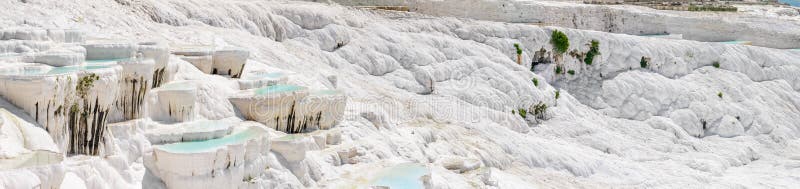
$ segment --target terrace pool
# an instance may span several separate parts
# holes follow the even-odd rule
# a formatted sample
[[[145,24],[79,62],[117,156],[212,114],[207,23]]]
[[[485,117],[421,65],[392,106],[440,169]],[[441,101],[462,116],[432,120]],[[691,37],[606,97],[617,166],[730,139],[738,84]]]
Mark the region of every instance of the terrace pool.
[[[263,87],[255,90],[255,94],[258,95],[272,94],[276,93],[287,92],[291,92],[301,90],[305,88],[303,87],[302,87],[294,85],[272,85],[274,86]]]
[[[750,45],[753,43],[750,41],[741,41],[735,40],[737,41],[731,41],[719,42],[723,44],[727,44],[744,45]]]
[[[210,151],[228,145],[233,144],[237,144],[242,143],[253,138],[262,136],[265,132],[255,129],[251,128],[237,133],[220,138],[208,140],[188,142],[182,142],[163,145],[157,147],[160,149],[168,152],[177,153],[194,153]]]
[[[23,76],[42,75],[55,75],[60,74],[71,73],[76,72],[82,70],[90,70],[108,68],[111,66],[72,66],[54,67],[50,68],[42,66],[25,66],[15,69],[11,68],[7,70],[0,72],[0,75],[19,75]]]
[[[420,177],[430,174],[426,167],[416,164],[401,164],[393,167],[386,168],[379,173],[375,180],[372,181],[370,185],[373,186],[386,186],[392,189],[424,189],[424,184]]]
[[[779,2],[784,3],[786,3],[792,6],[799,7],[800,7],[800,0],[779,0]]]

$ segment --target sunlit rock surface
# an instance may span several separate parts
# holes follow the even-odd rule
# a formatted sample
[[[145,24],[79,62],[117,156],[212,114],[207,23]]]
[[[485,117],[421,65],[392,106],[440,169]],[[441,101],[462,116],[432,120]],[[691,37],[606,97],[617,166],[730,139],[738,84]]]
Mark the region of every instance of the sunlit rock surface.
[[[205,188],[338,188],[396,186],[447,188],[791,188],[798,185],[797,155],[800,151],[800,74],[798,51],[765,47],[796,48],[796,15],[779,13],[793,8],[743,9],[742,13],[720,14],[704,20],[703,13],[649,12],[627,6],[593,6],[564,2],[522,1],[499,6],[497,2],[474,4],[462,1],[439,11],[448,18],[403,12],[365,10],[311,2],[179,0],[153,1],[0,1],[0,23],[3,32],[0,45],[0,94],[7,102],[0,129],[0,186],[7,188]],[[112,109],[128,89],[122,89],[125,70],[117,61],[91,65],[92,60],[121,59],[154,65],[140,116],[127,121],[92,118]],[[574,17],[582,30],[458,18],[464,13],[507,16],[538,16],[569,24]],[[550,41],[554,30],[563,31],[571,45],[564,54],[556,53]],[[615,33],[644,34],[666,31],[690,40],[606,33],[610,27]],[[240,49],[229,53],[214,75],[215,52],[228,47]],[[598,42],[598,53],[590,64],[585,63],[592,39]],[[91,88],[79,87],[80,80],[94,73],[97,77]],[[253,73],[284,73],[280,79],[247,76]],[[326,108],[313,111],[292,111],[303,105]],[[514,44],[520,44],[522,64],[518,64]],[[723,41],[751,41],[753,45],[717,43]],[[546,105],[545,116],[534,115],[539,105]],[[71,128],[103,129],[76,133]],[[697,29],[722,31],[710,35]],[[335,91],[330,97],[317,91]],[[75,135],[84,138],[70,144]],[[608,23],[594,21],[613,17]],[[667,25],[647,24],[661,20]],[[555,73],[558,66],[568,72]],[[303,121],[318,114],[313,122]],[[147,73],[126,74],[146,77]]]

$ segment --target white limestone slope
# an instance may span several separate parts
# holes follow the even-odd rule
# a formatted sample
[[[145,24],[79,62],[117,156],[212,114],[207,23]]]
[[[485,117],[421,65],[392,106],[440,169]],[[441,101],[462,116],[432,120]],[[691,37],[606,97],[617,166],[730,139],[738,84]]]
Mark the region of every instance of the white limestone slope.
[[[147,141],[147,126],[172,118],[148,112],[143,119],[109,125],[114,144],[106,157],[70,157],[56,165],[0,171],[0,184],[7,187],[82,185],[91,188],[151,188],[182,185],[200,177],[186,177],[190,171],[164,176],[174,170],[202,168],[198,175],[209,179],[218,169],[223,177],[203,180],[211,184],[259,188],[316,188],[369,187],[376,172],[412,162],[430,173],[422,184],[431,188],[679,188],[789,188],[800,184],[797,155],[800,151],[800,77],[800,53],[769,48],[653,38],[579,30],[425,16],[411,13],[375,12],[306,2],[181,0],[153,1],[0,1],[0,7],[16,7],[0,13],[0,27],[27,26],[83,29],[91,36],[132,39],[144,36],[182,45],[236,46],[251,51],[243,76],[252,71],[287,72],[286,85],[306,86],[311,90],[337,89],[347,96],[344,118],[334,128],[316,133],[289,135],[268,128],[271,152],[258,151],[258,174],[237,166],[182,167],[145,158],[147,152],[164,153],[178,163],[183,156],[160,152]],[[245,118],[227,99],[241,88],[238,81],[221,76],[204,74],[188,61],[172,56],[169,63],[176,69],[175,80],[196,84],[196,92],[172,99],[194,98],[190,103],[199,119]],[[577,74],[554,75],[553,64],[540,64],[531,73],[531,63],[537,50],[551,51],[550,33],[554,28],[566,32],[573,49],[580,53],[588,51],[591,39],[600,42],[600,53],[591,66],[576,57],[565,55],[562,64]],[[511,111],[541,103],[547,104],[550,120],[523,119]],[[214,149],[239,159],[240,146]],[[523,46],[523,65],[517,65],[513,43]],[[208,161],[228,159],[209,155],[196,157]],[[158,98],[149,95],[148,105],[158,105]],[[639,66],[643,56],[650,60],[647,68]],[[160,165],[144,167],[146,160]],[[776,40],[792,41],[775,34]]]

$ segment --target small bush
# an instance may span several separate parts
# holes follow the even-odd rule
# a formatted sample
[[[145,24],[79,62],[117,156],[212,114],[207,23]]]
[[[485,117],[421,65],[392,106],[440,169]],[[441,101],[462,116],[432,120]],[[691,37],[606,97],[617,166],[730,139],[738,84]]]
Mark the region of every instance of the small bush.
[[[720,63],[718,61],[714,61],[716,62],[713,62],[712,66],[716,68],[720,68]]]
[[[642,57],[640,61],[640,64],[641,68],[647,68],[649,65],[648,59],[646,57]]]
[[[590,49],[587,53],[585,59],[584,57],[584,61],[587,65],[591,65],[595,56],[600,54],[599,51],[599,42],[595,40],[592,40],[590,45]]]
[[[562,74],[563,73],[563,69],[562,66],[557,66],[555,70],[556,74]]]
[[[515,43],[514,46],[516,50],[516,52],[518,55],[522,54],[522,49],[521,49],[519,44],[517,43]]]
[[[716,95],[720,98],[723,98],[723,94],[724,93],[720,92]]]
[[[527,116],[527,110],[520,108],[521,109],[517,109],[519,110],[517,111],[522,118],[526,118]]]
[[[567,73],[571,75],[574,75],[575,73],[575,71],[573,70],[568,70]]]
[[[537,78],[533,78],[532,81],[535,86],[538,87],[539,83],[538,84],[538,79]]]
[[[559,99],[560,97],[560,90],[556,90],[555,95],[555,99]]]
[[[545,119],[546,117],[546,113],[548,106],[545,104],[541,102],[538,103],[538,104],[534,106],[534,114],[535,118],[540,119]]]
[[[555,51],[559,54],[564,54],[562,53],[568,52],[567,51],[569,47],[569,41],[567,36],[563,32],[556,30],[554,30],[551,35],[551,42],[553,46]]]

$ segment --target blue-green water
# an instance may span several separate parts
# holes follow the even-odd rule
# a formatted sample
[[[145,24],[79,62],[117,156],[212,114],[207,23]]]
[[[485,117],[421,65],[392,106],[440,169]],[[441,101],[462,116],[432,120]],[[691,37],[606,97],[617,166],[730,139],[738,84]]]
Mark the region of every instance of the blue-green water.
[[[779,0],[779,2],[786,3],[792,6],[799,7],[800,7],[800,0]]]
[[[185,142],[175,143],[159,146],[158,148],[165,151],[175,153],[193,153],[210,151],[226,145],[242,143],[252,138],[262,135],[264,133],[258,131],[254,129],[247,129],[249,130],[242,131],[235,134],[226,136],[221,138],[214,139],[201,141]]]
[[[736,40],[738,41],[730,41],[720,42],[723,44],[748,44],[752,42],[748,41],[740,41]]]
[[[0,73],[0,74],[5,75],[20,75],[24,76],[37,75],[52,75],[70,73],[76,72],[82,70],[91,70],[98,69],[109,68],[109,66],[65,66],[61,67],[53,67],[52,69],[48,69],[44,67],[33,67],[21,68],[22,72],[15,70],[11,70]]]
[[[274,86],[263,87],[255,90],[255,94],[258,95],[272,94],[275,93],[288,92],[297,91],[303,89],[303,87],[292,85],[272,85]]]
[[[284,73],[277,72],[274,72],[270,73],[261,73],[255,74],[249,77],[252,78],[278,78],[284,75],[282,74]]]
[[[420,165],[414,164],[401,164],[396,166],[385,169],[379,173],[377,178],[369,185],[374,186],[386,186],[392,189],[423,189],[424,185],[421,179],[422,176],[429,174],[429,172],[426,167]]]

